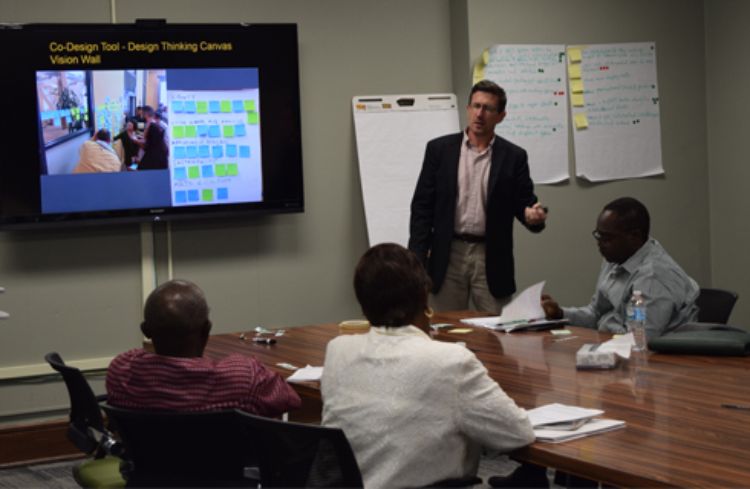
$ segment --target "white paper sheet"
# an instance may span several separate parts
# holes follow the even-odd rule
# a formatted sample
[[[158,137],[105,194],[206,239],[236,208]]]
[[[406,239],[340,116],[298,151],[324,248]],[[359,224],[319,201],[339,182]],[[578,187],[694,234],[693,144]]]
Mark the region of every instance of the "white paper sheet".
[[[627,333],[615,337],[601,344],[596,350],[600,352],[612,352],[624,359],[629,359],[631,354],[632,348],[635,344],[635,341],[632,333]]]
[[[576,174],[591,181],[598,181],[642,177],[664,173],[661,156],[659,99],[656,64],[656,47],[654,42],[640,43],[604,44],[580,46],[567,46],[569,72],[575,65],[580,65],[581,79],[569,79],[569,89],[573,91],[576,81],[582,83],[583,107],[571,106],[575,149]],[[572,63],[571,50],[581,54],[581,63]]]
[[[498,44],[488,49],[487,61],[483,68],[483,77],[493,81],[505,89],[508,97],[507,116],[496,128],[497,134],[524,148],[528,152],[531,177],[535,183],[554,183],[569,179],[567,101],[565,75],[566,69],[564,45],[506,45]]]
[[[297,370],[291,375],[287,378],[287,382],[295,382],[318,381],[322,378],[323,368],[322,366],[317,367],[308,365],[304,367]]]
[[[541,426],[556,423],[560,423],[592,418],[604,414],[604,411],[597,409],[593,409],[554,403],[550,404],[527,410],[527,413],[532,426],[536,428]]]
[[[392,95],[358,96],[352,100],[364,207],[370,246],[385,242],[394,242],[407,247],[409,235],[410,206],[424,157],[426,143],[431,139],[447,134],[460,132],[456,99],[454,94],[423,94],[419,95]],[[400,106],[398,101],[412,99],[413,105]]]
[[[557,430],[540,428],[534,430],[537,441],[549,442],[556,443],[568,441],[592,435],[611,431],[625,426],[625,421],[608,419],[595,419],[586,423],[579,428],[574,430]]]
[[[545,314],[541,304],[541,295],[546,281],[542,281],[527,288],[515,296],[511,302],[504,307],[500,316],[496,316],[462,319],[461,322],[474,326],[489,327],[493,327],[505,324],[543,320],[545,318]]]

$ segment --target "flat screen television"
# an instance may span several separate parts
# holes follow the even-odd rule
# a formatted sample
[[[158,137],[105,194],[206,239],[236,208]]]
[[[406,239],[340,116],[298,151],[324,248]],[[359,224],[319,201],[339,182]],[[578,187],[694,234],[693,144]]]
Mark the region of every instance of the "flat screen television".
[[[163,220],[267,212],[300,212],[304,211],[300,115],[297,27],[293,24],[168,24],[162,21],[140,21],[133,24],[44,24],[4,25],[0,27],[0,50],[5,69],[0,84],[5,114],[0,119],[0,228],[15,228],[57,224]]]

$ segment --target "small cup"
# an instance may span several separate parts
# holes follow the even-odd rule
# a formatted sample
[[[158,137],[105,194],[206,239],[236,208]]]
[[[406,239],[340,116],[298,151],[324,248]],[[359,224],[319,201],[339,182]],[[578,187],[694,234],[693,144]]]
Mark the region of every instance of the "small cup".
[[[354,334],[367,333],[370,328],[370,324],[367,320],[361,319],[355,320],[346,320],[339,323],[339,329],[340,333],[345,334]]]

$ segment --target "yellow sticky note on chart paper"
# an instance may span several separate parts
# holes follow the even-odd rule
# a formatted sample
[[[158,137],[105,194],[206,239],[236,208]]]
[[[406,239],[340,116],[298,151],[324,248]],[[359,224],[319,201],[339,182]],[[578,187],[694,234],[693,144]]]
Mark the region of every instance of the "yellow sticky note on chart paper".
[[[574,121],[576,129],[580,130],[588,127],[588,122],[587,117],[585,113],[579,113],[574,116]]]
[[[569,61],[572,63],[580,63],[582,59],[582,55],[581,50],[580,48],[569,48],[567,51]]]
[[[571,102],[574,107],[582,107],[585,105],[584,101],[584,97],[582,93],[572,93],[571,96]]]
[[[570,79],[578,79],[582,78],[582,73],[581,66],[580,62],[575,64],[569,64],[568,67],[568,75]]]
[[[584,89],[583,85],[583,81],[579,79],[573,79],[571,80],[570,81],[570,89],[572,93],[583,93]]]

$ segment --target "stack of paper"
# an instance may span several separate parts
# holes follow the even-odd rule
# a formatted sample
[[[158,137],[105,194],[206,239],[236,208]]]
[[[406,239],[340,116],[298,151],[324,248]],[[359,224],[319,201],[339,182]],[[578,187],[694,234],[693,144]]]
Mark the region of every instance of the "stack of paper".
[[[501,316],[496,316],[464,319],[460,321],[466,324],[507,332],[525,329],[529,330],[548,329],[554,326],[567,323],[567,320],[547,320],[541,304],[541,293],[546,282],[542,281],[529,287],[516,296],[509,304],[504,307]]]
[[[529,419],[534,429],[537,441],[554,442],[562,442],[612,430],[625,426],[625,421],[598,418],[593,419],[604,413],[602,410],[569,406],[555,403],[528,410]]]

